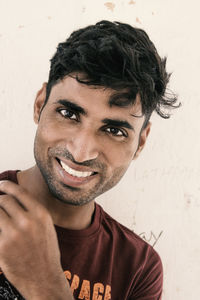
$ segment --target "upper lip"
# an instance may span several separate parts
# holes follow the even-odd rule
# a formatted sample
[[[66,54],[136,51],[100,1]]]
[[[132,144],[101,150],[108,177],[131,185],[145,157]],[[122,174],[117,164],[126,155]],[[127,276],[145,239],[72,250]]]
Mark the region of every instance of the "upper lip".
[[[75,164],[69,160],[64,159],[60,157],[57,157],[58,160],[61,161],[69,167],[77,171],[82,172],[88,172],[97,173],[97,171],[89,169],[88,168],[84,166],[80,166]]]

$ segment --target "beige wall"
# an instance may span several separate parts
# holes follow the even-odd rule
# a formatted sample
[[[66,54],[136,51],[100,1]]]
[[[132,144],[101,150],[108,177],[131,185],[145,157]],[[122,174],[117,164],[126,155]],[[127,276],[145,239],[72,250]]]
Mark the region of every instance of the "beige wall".
[[[65,0],[36,0],[32,1],[22,0],[15,1],[7,0],[0,0],[0,146],[0,171],[8,169],[23,169],[32,165],[33,161],[32,149],[35,126],[32,120],[32,110],[33,102],[36,92],[47,78],[50,58],[54,52],[57,43],[65,39],[71,31],[102,19],[119,20],[145,29],[155,43],[160,53],[168,56],[168,70],[173,73],[171,80],[170,88],[177,92],[183,105],[170,120],[163,120],[155,115],[152,120],[153,124],[148,144],[138,161],[134,162],[119,186],[102,196],[98,200],[110,214],[148,240],[152,244],[162,257],[165,272],[164,295],[163,300],[178,300],[199,299],[200,289],[199,283],[200,267],[200,130],[199,122],[200,108],[199,72],[200,64],[200,53],[199,30],[200,26],[198,1],[164,0],[114,0],[108,1],[96,0],[69,1]]]

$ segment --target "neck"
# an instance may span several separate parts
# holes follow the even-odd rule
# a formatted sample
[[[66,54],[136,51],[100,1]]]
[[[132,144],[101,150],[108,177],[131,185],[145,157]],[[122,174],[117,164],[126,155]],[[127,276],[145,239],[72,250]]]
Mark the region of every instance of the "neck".
[[[92,221],[92,217],[94,212],[94,200],[85,205],[81,206],[75,206],[63,203],[51,194],[45,181],[37,166],[31,168],[24,171],[18,172],[17,176],[19,185],[23,187],[39,202],[46,207],[50,214],[53,220],[54,224],[68,229],[77,230],[81,230],[89,227]]]

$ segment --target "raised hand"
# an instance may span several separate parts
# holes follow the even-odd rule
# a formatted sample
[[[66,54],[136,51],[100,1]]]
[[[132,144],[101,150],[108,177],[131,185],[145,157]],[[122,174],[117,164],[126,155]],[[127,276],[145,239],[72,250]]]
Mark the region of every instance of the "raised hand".
[[[8,181],[0,181],[0,191],[4,193],[0,198],[0,266],[4,274],[10,282],[14,285],[24,298],[33,300],[38,299],[62,299],[69,300],[73,299],[69,287],[68,283],[63,273],[60,262],[60,253],[58,245],[57,238],[52,219],[47,209],[42,205],[23,188],[15,183]]]

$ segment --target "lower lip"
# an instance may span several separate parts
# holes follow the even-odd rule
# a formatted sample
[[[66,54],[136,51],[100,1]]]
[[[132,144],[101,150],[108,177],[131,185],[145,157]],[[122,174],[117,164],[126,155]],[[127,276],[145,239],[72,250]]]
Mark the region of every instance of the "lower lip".
[[[56,167],[57,171],[61,177],[62,182],[66,185],[73,186],[71,187],[76,187],[84,184],[87,183],[95,178],[97,174],[91,176],[85,177],[78,177],[71,175],[63,169],[57,160],[56,161]]]

